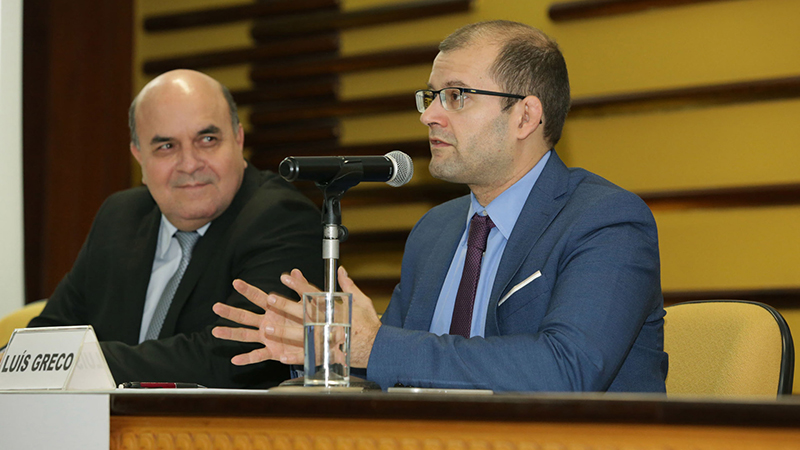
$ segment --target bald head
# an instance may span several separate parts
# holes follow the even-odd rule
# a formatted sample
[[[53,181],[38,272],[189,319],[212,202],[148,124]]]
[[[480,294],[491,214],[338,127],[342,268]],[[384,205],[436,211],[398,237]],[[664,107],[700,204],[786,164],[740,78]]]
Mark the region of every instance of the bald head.
[[[149,99],[157,99],[161,95],[169,95],[173,94],[182,95],[213,94],[214,90],[223,97],[227,105],[229,112],[232,129],[236,130],[239,126],[239,121],[236,104],[228,88],[209,76],[197,71],[183,69],[179,69],[162,74],[148,83],[133,100],[129,109],[129,125],[132,145],[140,148],[139,136],[137,132],[136,114],[140,104]]]
[[[132,137],[130,151],[142,167],[142,181],[147,187],[162,213],[174,226],[183,231],[191,231],[203,226],[222,214],[231,203],[242,182],[246,163],[243,157],[244,131],[237,118],[234,104],[227,90],[216,80],[198,72],[186,70],[177,70],[163,74],[147,84],[134,101],[130,111]]]

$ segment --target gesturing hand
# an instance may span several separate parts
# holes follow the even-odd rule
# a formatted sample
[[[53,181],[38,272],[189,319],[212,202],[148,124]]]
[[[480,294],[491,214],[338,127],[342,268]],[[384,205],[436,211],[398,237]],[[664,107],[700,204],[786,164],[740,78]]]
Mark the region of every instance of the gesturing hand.
[[[243,342],[258,342],[264,344],[264,347],[232,358],[231,362],[236,365],[246,365],[272,359],[288,364],[298,364],[303,362],[303,330],[302,305],[276,294],[267,294],[255,287],[241,280],[234,280],[234,289],[263,310],[265,314],[258,314],[217,302],[213,307],[213,311],[219,316],[243,325],[256,328],[247,328],[215,327],[211,333],[218,338]]]
[[[303,308],[301,304],[276,294],[267,294],[255,287],[241,280],[235,280],[233,285],[236,290],[254,304],[264,310],[264,314],[259,314],[217,302],[213,307],[213,311],[221,317],[252,328],[215,327],[211,333],[218,338],[242,342],[262,343],[265,347],[232,357],[232,363],[236,365],[246,365],[268,360],[276,360],[286,364],[302,364],[304,358],[303,343]],[[366,367],[376,335],[381,324],[370,299],[361,291],[349,277],[344,269],[340,267],[338,273],[340,285],[343,291],[353,295],[353,310],[351,332],[351,366],[356,367]],[[319,292],[318,288],[310,284],[299,270],[295,269],[290,274],[281,275],[281,282],[302,296],[304,292]]]

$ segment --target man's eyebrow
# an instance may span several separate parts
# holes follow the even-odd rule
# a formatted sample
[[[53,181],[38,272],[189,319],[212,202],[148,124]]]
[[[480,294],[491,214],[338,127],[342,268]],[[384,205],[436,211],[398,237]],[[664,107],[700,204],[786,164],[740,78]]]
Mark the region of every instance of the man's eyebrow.
[[[466,88],[470,87],[467,84],[459,80],[452,80],[444,83],[442,88],[457,87]],[[434,90],[433,86],[429,83],[427,83],[428,88],[432,90]]]
[[[151,140],[150,143],[151,145],[161,143],[168,142],[172,140],[172,138],[168,137],[163,137],[159,135],[155,135]]]
[[[218,134],[222,131],[220,128],[214,125],[209,125],[204,128],[198,131],[197,134],[199,136],[209,134]],[[150,142],[151,145],[160,143],[169,142],[174,139],[170,137],[159,136],[161,135],[155,135]]]
[[[221,130],[220,128],[214,125],[209,125],[199,131],[198,131],[197,135],[214,134],[218,134],[222,131]]]
[[[452,80],[444,83],[444,87],[460,87],[465,88],[469,86],[465,83],[459,80]]]

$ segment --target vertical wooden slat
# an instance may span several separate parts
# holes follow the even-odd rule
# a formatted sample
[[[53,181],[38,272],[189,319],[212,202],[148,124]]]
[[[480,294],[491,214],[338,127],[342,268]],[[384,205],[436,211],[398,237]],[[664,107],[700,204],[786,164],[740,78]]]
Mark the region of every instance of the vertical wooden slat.
[[[47,110],[49,78],[49,45],[50,0],[43,0],[34,7],[32,2],[23,3],[23,133],[23,164],[24,218],[25,230],[24,235],[26,300],[29,301],[49,295],[42,284],[43,276],[43,236],[45,228],[44,218],[46,197],[45,193],[46,129],[44,121],[38,118],[40,113]]]

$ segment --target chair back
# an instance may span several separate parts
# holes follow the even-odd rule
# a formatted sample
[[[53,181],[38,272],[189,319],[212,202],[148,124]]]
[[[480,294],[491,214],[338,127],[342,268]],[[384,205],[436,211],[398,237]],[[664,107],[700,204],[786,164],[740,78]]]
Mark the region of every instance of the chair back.
[[[788,326],[779,312],[770,306],[757,302],[733,300],[709,300],[680,303],[664,308],[667,312],[664,325],[664,347],[669,356],[669,367],[666,383],[668,396],[677,395],[747,396],[754,395],[775,397],[784,394],[791,394],[794,369],[794,350],[792,337]]]
[[[25,328],[30,321],[32,319],[40,314],[46,303],[46,299],[36,301],[32,302],[8,314],[0,319],[0,348],[4,347],[8,342],[14,330],[18,328]]]

